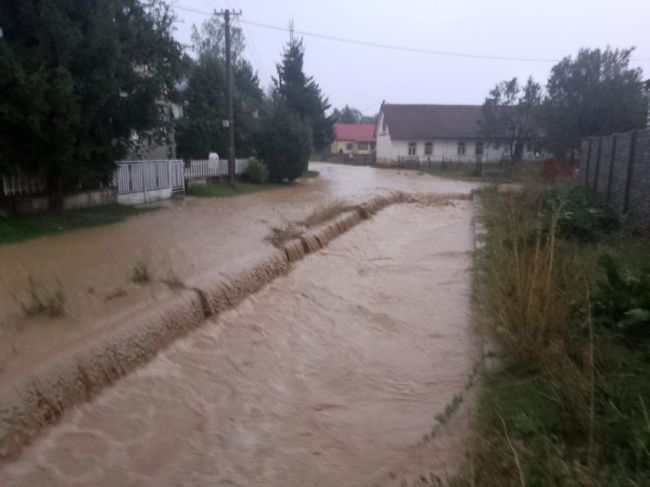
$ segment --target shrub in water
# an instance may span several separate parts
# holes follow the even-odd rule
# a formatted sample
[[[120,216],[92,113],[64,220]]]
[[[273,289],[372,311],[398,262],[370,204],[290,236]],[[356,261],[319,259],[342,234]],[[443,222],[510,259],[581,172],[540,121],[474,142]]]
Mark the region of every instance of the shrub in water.
[[[259,160],[255,158],[250,158],[248,164],[246,171],[246,177],[249,182],[256,184],[263,184],[267,182],[269,177],[269,173],[267,168],[264,162]]]

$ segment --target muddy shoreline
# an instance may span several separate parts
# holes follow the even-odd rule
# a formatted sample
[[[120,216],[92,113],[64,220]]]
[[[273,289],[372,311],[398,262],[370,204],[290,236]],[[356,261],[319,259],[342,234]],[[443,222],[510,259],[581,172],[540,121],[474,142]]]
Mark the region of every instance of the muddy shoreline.
[[[289,242],[264,262],[228,281],[217,283],[208,280],[204,283],[193,283],[192,288],[183,290],[159,305],[130,316],[120,316],[115,319],[129,322],[128,331],[121,327],[115,332],[83,344],[74,352],[41,365],[30,376],[2,386],[0,409],[0,459],[7,460],[17,457],[23,447],[31,442],[44,429],[57,422],[66,411],[76,404],[89,400],[104,388],[151,358],[178,338],[201,325],[207,318],[233,308],[245,298],[255,293],[278,277],[290,271],[292,264],[325,247],[329,242],[387,206],[398,203],[444,204],[452,199],[470,199],[468,194],[435,194],[413,195],[395,191],[387,196],[375,197],[357,206],[351,211],[295,241]]]

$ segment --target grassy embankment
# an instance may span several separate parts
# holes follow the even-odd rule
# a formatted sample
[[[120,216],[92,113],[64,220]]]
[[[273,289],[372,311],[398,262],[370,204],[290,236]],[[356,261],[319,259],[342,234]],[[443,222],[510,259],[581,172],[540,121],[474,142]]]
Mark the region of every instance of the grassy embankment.
[[[230,184],[226,182],[215,182],[201,185],[195,185],[190,187],[187,191],[188,196],[205,197],[213,197],[217,198],[238,196],[251,193],[275,189],[286,186],[286,184],[266,183],[260,184],[256,184],[244,182],[238,182],[234,184]]]
[[[213,197],[217,198],[238,196],[247,194],[290,186],[293,183],[269,183],[271,182],[259,183],[243,182],[239,181],[234,184],[218,181],[220,182],[210,182],[206,184],[191,186],[186,193],[191,196],[202,197]],[[301,178],[313,178],[319,175],[319,171],[308,170]]]
[[[650,241],[620,223],[594,201],[586,191],[565,186],[551,188],[529,181],[521,192],[481,191],[487,235],[484,248],[476,254],[476,297],[484,321],[480,324],[499,350],[500,368],[485,373],[480,388],[475,421],[476,440],[463,473],[452,484],[459,486],[650,486]]]
[[[80,209],[68,210],[60,214],[54,214],[46,213],[30,215],[13,215],[6,217],[0,217],[0,244],[12,243],[35,238],[42,236],[62,233],[78,229],[121,222],[132,216],[139,214],[145,211],[151,211],[151,208],[137,208],[115,204]]]

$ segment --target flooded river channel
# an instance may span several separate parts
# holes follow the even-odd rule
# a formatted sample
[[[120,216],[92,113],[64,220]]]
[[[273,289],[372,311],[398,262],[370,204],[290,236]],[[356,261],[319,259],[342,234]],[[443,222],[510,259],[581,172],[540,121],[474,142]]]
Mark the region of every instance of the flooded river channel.
[[[435,424],[435,416],[443,411],[467,381],[477,354],[470,329],[471,248],[471,202],[458,200],[446,205],[401,204],[390,206],[331,242],[328,247],[295,264],[290,273],[277,279],[233,309],[214,318],[99,394],[95,399],[72,410],[25,449],[17,460],[0,465],[2,486],[317,486],[362,486],[388,483]],[[445,450],[437,460],[436,475],[444,476],[463,453]]]

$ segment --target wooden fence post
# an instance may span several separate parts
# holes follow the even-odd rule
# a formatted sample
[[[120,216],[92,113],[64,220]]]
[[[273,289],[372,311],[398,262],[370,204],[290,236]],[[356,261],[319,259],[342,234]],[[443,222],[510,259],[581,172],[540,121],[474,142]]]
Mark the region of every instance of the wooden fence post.
[[[625,187],[624,204],[623,213],[629,213],[629,197],[633,174],[633,166],[636,149],[637,130],[633,130],[631,136],[630,146],[630,150],[628,162],[627,175]]]

